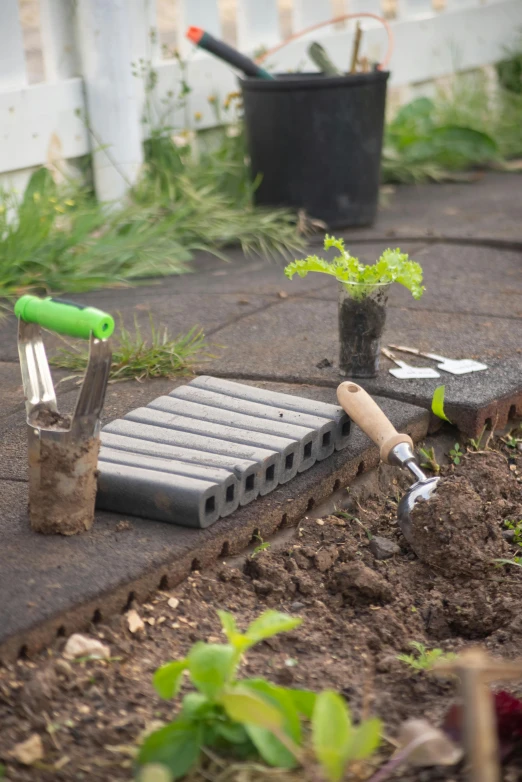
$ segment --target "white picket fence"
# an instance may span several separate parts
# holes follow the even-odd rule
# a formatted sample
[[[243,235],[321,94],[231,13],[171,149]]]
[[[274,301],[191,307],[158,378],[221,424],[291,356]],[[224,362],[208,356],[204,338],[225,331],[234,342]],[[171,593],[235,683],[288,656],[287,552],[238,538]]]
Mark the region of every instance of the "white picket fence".
[[[0,186],[22,189],[34,168],[55,159],[72,160],[92,151],[95,187],[100,200],[121,199],[137,177],[143,162],[143,137],[148,128],[142,121],[145,97],[144,80],[133,75],[133,63],[151,63],[158,76],[153,98],[156,106],[174,105],[167,122],[180,129],[189,121],[201,129],[217,124],[214,105],[207,100],[211,95],[222,101],[228,93],[237,89],[237,76],[229,67],[203,52],[192,50],[183,35],[188,25],[197,25],[218,36],[223,33],[218,0],[177,0],[178,44],[183,55],[188,57],[185,76],[191,88],[188,110],[183,111],[170,96],[178,91],[181,76],[179,60],[162,58],[157,33],[156,0],[40,0],[40,26],[46,81],[28,85],[18,0],[0,0]],[[397,87],[427,82],[459,70],[474,69],[502,59],[506,47],[514,44],[522,29],[522,0],[446,0],[445,10],[435,10],[431,0],[396,0],[396,18],[391,22],[394,38],[390,85]],[[280,42],[278,0],[236,0],[237,47],[248,54]],[[323,27],[310,35],[322,43],[337,64],[346,70],[353,40],[353,22],[343,26]],[[293,31],[333,17],[333,0],[291,0]],[[287,45],[268,60],[276,70],[313,69],[306,55],[310,34]],[[386,35],[377,21],[365,20],[363,53],[373,61],[383,58],[386,47]],[[381,13],[381,0],[348,0],[348,12]]]

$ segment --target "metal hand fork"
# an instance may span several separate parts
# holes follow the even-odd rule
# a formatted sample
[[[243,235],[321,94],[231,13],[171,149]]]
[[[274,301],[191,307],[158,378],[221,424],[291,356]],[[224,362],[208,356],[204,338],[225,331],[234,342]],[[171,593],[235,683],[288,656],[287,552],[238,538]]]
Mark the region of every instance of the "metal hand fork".
[[[15,313],[19,318],[18,346],[25,397],[28,435],[29,477],[29,514],[32,528],[36,531],[48,533],[74,534],[89,528],[93,524],[96,490],[96,472],[99,443],[100,416],[103,406],[111,363],[111,349],[108,340],[114,328],[114,322],[111,316],[96,309],[53,298],[42,299],[32,296],[24,296],[16,302]],[[55,392],[43,342],[40,325],[61,334],[90,340],[89,358],[85,375],[73,415],[70,419],[59,414]]]
[[[426,353],[414,348],[403,346],[389,345],[390,348],[406,353],[422,356],[438,362],[438,369],[456,375],[460,375],[489,369],[486,364],[470,359],[459,359],[461,360],[447,358],[433,353]]]
[[[427,367],[414,367],[401,360],[397,359],[393,353],[385,348],[381,348],[381,353],[396,364],[400,369],[389,369],[390,374],[400,379],[417,379],[436,378],[440,377],[439,373],[434,369]]]
[[[388,464],[406,467],[416,480],[400,500],[397,512],[399,526],[408,543],[414,548],[414,538],[412,530],[412,509],[418,500],[429,501],[436,489],[440,478],[428,478],[417,464],[413,450],[413,440],[406,434],[397,432],[393,425],[369,394],[361,387],[349,380],[340,384],[337,389],[337,397],[340,404],[350,417],[379,448],[381,460]]]

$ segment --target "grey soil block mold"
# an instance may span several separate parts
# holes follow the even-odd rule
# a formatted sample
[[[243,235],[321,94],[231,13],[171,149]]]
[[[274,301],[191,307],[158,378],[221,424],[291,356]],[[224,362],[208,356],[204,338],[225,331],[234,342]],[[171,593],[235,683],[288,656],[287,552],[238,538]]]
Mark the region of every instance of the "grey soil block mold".
[[[290,480],[297,474],[299,463],[299,445],[298,441],[274,435],[247,431],[230,426],[209,423],[195,419],[142,407],[130,412],[123,419],[167,428],[182,432],[201,435],[222,442],[226,441],[228,445],[240,444],[268,449],[279,453],[281,457],[279,483],[284,483]]]
[[[221,509],[222,489],[218,484],[194,478],[109,462],[104,462],[101,466],[98,484],[97,507],[145,518],[175,523],[182,526],[197,528],[206,528],[219,519]]]
[[[259,486],[262,471],[256,462],[249,460],[201,451],[115,434],[103,431],[101,435],[102,449],[105,458],[106,449],[111,451],[126,452],[136,456],[141,455],[157,457],[174,461],[179,467],[179,474],[193,474],[183,470],[182,463],[188,469],[198,470],[206,467],[231,472],[238,482],[238,497],[240,506],[247,504],[259,496]]]
[[[188,386],[208,390],[232,397],[290,411],[305,413],[326,418],[333,421],[336,425],[335,444],[336,450],[344,448],[348,443],[348,437],[350,433],[350,420],[346,413],[340,407],[326,403],[318,402],[308,399],[245,385],[228,380],[215,378],[208,376],[198,376]]]
[[[317,432],[309,428],[279,421],[275,422],[257,418],[251,415],[244,415],[238,412],[211,407],[190,401],[173,398],[169,395],[160,397],[148,404],[148,408],[196,419],[202,422],[209,422],[237,428],[250,432],[257,432],[274,435],[295,440],[299,443],[299,451],[297,461],[297,471],[301,472],[310,468],[316,462],[319,440]]]
[[[317,461],[321,461],[334,453],[336,426],[333,420],[318,415],[313,415],[250,401],[207,390],[191,385],[184,385],[171,392],[168,396],[212,407],[252,416],[274,422],[292,424],[313,429],[318,433]]]
[[[258,472],[256,476],[258,487],[258,493],[262,495],[267,494],[277,486],[280,472],[281,457],[279,453],[265,449],[223,441],[208,437],[177,431],[159,426],[142,424],[128,420],[118,419],[104,427],[101,437],[105,444],[105,433],[121,435],[144,440],[154,444],[158,443],[208,452],[211,455],[223,455],[238,461],[242,459],[250,460],[258,464]]]
[[[101,434],[100,469],[98,507],[186,526],[206,527],[256,498],[289,481],[347,444],[351,421],[341,408],[330,404],[202,376],[165,396],[161,396],[105,426]]]
[[[99,455],[99,472],[103,474],[106,462],[122,465],[128,465],[156,471],[160,473],[172,473],[181,476],[186,476],[214,483],[219,487],[218,505],[220,517],[224,517],[236,510],[239,505],[239,482],[229,470],[182,462],[178,460],[155,456],[149,456],[102,446]]]

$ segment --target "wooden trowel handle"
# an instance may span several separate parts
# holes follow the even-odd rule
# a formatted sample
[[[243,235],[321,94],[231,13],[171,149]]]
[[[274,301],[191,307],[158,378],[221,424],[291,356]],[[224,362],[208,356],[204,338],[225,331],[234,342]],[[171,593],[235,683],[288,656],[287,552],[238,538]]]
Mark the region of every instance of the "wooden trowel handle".
[[[388,463],[390,452],[398,443],[407,443],[413,451],[413,442],[409,435],[398,433],[393,425],[381,409],[367,392],[360,386],[350,381],[339,384],[337,391],[337,397],[340,404],[349,416],[380,449],[380,457],[382,461]]]

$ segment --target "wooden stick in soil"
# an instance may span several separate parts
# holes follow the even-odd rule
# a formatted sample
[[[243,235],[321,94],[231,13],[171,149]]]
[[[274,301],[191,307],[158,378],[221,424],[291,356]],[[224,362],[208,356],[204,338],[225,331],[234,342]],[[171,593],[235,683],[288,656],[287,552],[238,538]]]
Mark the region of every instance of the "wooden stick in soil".
[[[481,648],[471,648],[463,651],[456,660],[438,664],[434,670],[443,674],[453,673],[459,677],[461,694],[463,699],[463,735],[468,771],[468,779],[472,782],[500,782],[501,776],[497,726],[493,696],[488,685],[493,681],[519,679],[522,675],[522,662],[506,662],[492,658]]]
[[[352,55],[350,70],[350,73],[355,73],[356,71],[359,52],[362,36],[362,29],[359,20],[356,25],[354,44]]]

